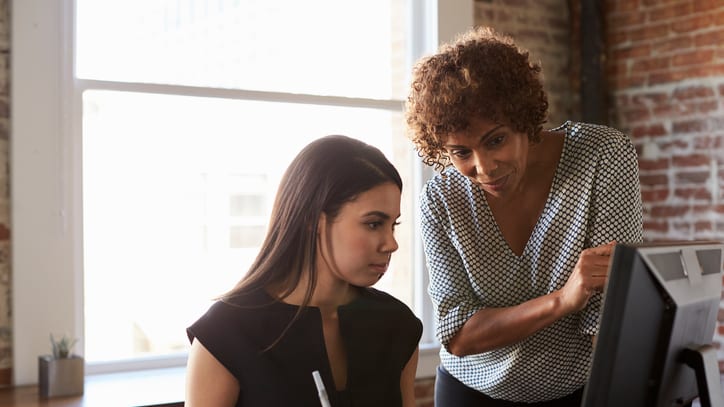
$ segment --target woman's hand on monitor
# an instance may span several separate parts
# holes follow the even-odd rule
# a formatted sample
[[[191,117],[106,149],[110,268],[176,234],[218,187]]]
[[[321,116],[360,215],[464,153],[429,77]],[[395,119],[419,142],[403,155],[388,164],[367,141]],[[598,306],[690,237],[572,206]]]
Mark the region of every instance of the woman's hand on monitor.
[[[592,294],[603,289],[606,283],[611,255],[616,242],[614,241],[603,245],[583,250],[579,256],[578,260],[573,272],[563,288],[561,289],[562,301],[573,313],[581,310],[586,306],[588,301]]]

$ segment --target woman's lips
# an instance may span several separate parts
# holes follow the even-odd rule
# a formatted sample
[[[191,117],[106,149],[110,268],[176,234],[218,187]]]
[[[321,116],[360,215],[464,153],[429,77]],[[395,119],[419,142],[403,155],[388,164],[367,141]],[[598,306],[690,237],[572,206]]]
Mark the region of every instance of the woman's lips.
[[[378,263],[376,264],[371,264],[370,266],[376,271],[380,273],[385,273],[388,267],[388,263]]]
[[[499,178],[492,182],[486,182],[479,184],[485,189],[487,189],[493,191],[499,191],[503,189],[508,179],[508,178],[507,174],[506,176]]]

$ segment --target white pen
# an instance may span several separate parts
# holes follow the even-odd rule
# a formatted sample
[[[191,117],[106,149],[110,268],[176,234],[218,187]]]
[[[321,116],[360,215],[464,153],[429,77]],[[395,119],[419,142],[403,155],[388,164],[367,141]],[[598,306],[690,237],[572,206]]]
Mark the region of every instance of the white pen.
[[[328,397],[327,392],[321,377],[319,371],[315,370],[312,374],[318,393],[321,404],[322,407],[331,407]]]

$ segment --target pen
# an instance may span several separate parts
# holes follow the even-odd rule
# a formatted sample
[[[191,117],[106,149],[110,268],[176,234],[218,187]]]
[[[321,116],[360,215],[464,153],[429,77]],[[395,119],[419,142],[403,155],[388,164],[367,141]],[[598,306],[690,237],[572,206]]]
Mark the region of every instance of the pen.
[[[312,374],[318,393],[321,404],[322,407],[331,407],[328,397],[326,389],[320,375],[319,371],[315,370]]]

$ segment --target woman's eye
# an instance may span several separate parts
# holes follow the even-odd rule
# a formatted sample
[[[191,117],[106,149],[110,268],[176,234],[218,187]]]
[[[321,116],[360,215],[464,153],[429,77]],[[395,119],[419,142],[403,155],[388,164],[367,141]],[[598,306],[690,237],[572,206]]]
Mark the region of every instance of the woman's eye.
[[[469,155],[469,151],[465,150],[454,150],[449,154],[455,158],[464,158],[468,156]]]
[[[488,141],[488,145],[492,146],[496,146],[502,143],[505,139],[505,135],[497,135]]]
[[[373,230],[378,228],[378,227],[382,225],[382,222],[374,221],[376,222],[371,222],[367,223],[368,227]]]

